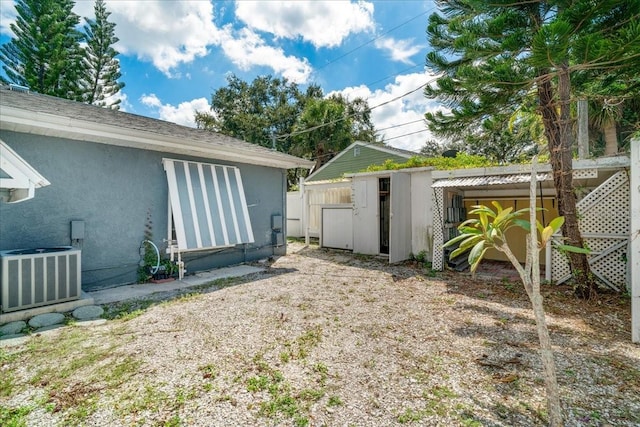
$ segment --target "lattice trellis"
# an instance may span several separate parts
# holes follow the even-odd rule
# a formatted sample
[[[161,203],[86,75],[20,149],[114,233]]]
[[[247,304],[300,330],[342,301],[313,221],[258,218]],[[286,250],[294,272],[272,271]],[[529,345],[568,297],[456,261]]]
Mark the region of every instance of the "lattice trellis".
[[[433,188],[432,196],[433,216],[433,228],[434,232],[433,241],[432,269],[439,271],[444,269],[444,254],[442,248],[444,241],[444,192],[442,188]]]
[[[587,246],[592,252],[588,257],[592,272],[604,284],[618,291],[625,286],[626,280],[630,218],[629,220],[630,204],[629,177],[627,171],[623,170],[615,174],[584,198],[577,203],[577,208],[580,216],[579,225],[584,240]],[[570,267],[566,256],[554,248],[552,252],[552,280],[557,283],[562,283],[571,277]],[[555,241],[559,241],[562,236],[554,236]]]

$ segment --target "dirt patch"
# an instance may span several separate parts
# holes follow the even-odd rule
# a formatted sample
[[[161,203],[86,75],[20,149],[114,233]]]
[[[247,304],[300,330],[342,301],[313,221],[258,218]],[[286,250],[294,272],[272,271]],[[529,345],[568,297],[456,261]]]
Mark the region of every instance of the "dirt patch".
[[[92,403],[85,411],[58,410],[35,409],[23,416],[28,425],[66,425],[71,421],[91,425],[385,426],[402,424],[456,426],[543,426],[546,422],[544,391],[535,325],[526,295],[517,281],[477,281],[456,273],[434,273],[416,264],[389,266],[383,259],[290,244],[288,255],[277,260],[265,272],[217,287],[162,303],[146,304],[140,313],[81,331],[86,348],[110,343],[113,358],[135,358],[135,371],[128,370],[126,381],[110,380],[108,388],[91,387],[91,366],[83,366],[67,380]],[[587,303],[575,299],[566,287],[545,286],[544,291],[566,422],[570,426],[632,426],[640,424],[640,348],[630,342],[629,300],[617,295],[602,295],[598,302]],[[55,363],[65,366],[75,363],[71,357],[55,362],[31,351],[28,344],[3,358],[3,373],[12,370],[12,392],[0,401],[6,408],[41,407],[47,392],[56,401],[62,398],[32,380],[47,366]],[[63,345],[67,331],[56,336],[35,338],[51,346]]]

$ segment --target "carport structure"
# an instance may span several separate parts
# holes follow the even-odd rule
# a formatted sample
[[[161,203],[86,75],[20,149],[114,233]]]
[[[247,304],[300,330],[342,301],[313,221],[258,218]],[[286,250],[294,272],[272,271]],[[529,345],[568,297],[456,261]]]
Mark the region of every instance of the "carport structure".
[[[573,160],[574,186],[579,195],[578,207],[580,228],[587,247],[592,251],[588,258],[593,273],[603,285],[617,291],[629,290],[632,294],[632,337],[635,343],[640,341],[640,224],[640,141],[632,143],[631,157],[621,156],[588,160]],[[457,234],[457,226],[466,219],[467,211],[475,204],[488,204],[493,200],[499,201],[504,207],[525,208],[529,206],[530,165],[512,165],[501,167],[444,171],[433,171],[432,197],[434,230],[433,243],[433,269],[442,270],[447,262],[442,245]],[[556,198],[550,164],[540,164],[537,176],[538,183],[537,206],[546,210],[538,213],[538,219],[546,224],[558,214]],[[571,273],[566,256],[553,247],[546,247],[541,255],[546,281],[559,284],[569,280]],[[516,256],[523,262],[526,254],[524,230],[511,229],[508,235]],[[502,254],[495,251],[486,255],[488,259],[504,259]],[[560,242],[561,236],[555,235],[554,239]]]
[[[630,227],[629,157],[613,157],[593,160],[576,160],[573,167],[574,185],[580,194],[578,204],[581,231],[587,245],[591,250],[590,263],[594,273],[603,284],[619,292],[626,286],[628,271],[620,265],[620,261],[627,258]],[[531,177],[531,165],[514,165],[501,167],[476,169],[459,169],[452,171],[433,171],[433,204],[434,230],[433,269],[442,270],[446,261],[442,245],[456,235],[458,225],[466,219],[466,213],[473,205],[488,204],[495,199],[505,207],[512,207],[516,210],[529,207],[529,185]],[[541,164],[538,173],[537,206],[546,209],[538,213],[538,220],[546,224],[558,215],[556,196],[550,164]],[[545,277],[549,282],[562,283],[571,277],[566,257],[555,249],[545,248],[540,260],[544,265]],[[508,236],[515,254],[523,263],[526,255],[524,230],[511,229]],[[499,252],[487,253],[489,259],[505,260]],[[562,236],[556,236],[556,241],[560,240]]]

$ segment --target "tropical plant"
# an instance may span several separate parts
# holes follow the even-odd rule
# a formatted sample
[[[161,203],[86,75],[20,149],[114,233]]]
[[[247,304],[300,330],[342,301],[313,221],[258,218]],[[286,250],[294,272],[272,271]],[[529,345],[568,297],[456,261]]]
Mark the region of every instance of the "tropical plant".
[[[563,420],[553,352],[546,322],[542,296],[540,290],[540,276],[539,251],[546,246],[556,232],[562,227],[564,220],[562,216],[555,218],[546,227],[536,219],[536,212],[540,210],[536,208],[536,158],[533,159],[530,188],[530,207],[513,212],[511,207],[504,209],[497,201],[493,201],[494,210],[484,205],[477,205],[468,213],[478,217],[466,220],[458,228],[461,234],[446,243],[445,247],[460,244],[450,255],[451,259],[469,251],[468,261],[474,273],[488,249],[492,248],[505,254],[517,271],[522,281],[533,308],[540,345],[547,396],[547,403],[550,426],[563,426]],[[507,231],[513,227],[521,227],[528,231],[526,260],[524,267],[513,253],[506,238]],[[588,254],[589,250],[562,244],[558,246],[559,250]],[[529,212],[529,221],[518,218]]]
[[[370,119],[370,110],[366,102],[359,98],[351,102],[339,95],[333,95],[327,98],[309,99],[293,128],[293,141],[292,154],[314,159],[316,160],[315,171],[330,160],[338,153],[355,141],[375,142],[375,132]]]

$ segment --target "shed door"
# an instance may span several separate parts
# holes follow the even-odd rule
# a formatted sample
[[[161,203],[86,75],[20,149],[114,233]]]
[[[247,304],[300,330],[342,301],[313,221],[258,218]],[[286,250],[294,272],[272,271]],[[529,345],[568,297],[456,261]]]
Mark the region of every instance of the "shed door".
[[[410,189],[411,179],[409,173],[396,172],[391,175],[391,202],[390,235],[389,262],[394,263],[409,259],[411,251],[411,193]]]
[[[353,238],[352,223],[353,215],[351,206],[346,207],[323,207],[321,211],[322,213],[321,233],[320,244],[323,247],[353,250]]]
[[[378,250],[379,237],[377,197],[378,189],[376,177],[359,177],[353,179],[353,251],[356,253],[378,255]]]

